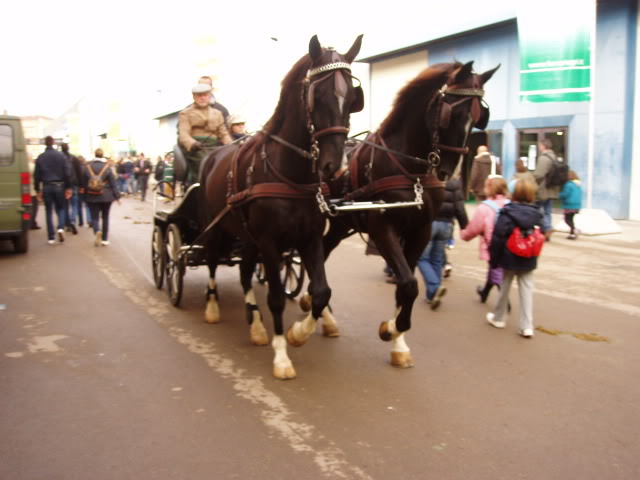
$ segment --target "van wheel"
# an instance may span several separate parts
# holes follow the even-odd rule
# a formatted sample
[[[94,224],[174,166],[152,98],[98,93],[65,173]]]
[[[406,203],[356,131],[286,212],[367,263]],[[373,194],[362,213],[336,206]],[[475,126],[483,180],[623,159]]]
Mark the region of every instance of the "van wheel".
[[[26,253],[28,250],[28,232],[24,231],[19,235],[13,238],[14,246],[16,253]]]

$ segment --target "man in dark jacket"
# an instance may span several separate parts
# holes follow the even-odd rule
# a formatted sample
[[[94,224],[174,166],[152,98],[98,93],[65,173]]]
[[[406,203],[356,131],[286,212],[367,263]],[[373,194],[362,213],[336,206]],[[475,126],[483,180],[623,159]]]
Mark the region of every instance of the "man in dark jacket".
[[[152,165],[150,160],[144,157],[144,153],[140,153],[138,160],[134,163],[134,171],[136,175],[137,179],[138,189],[141,194],[141,201],[145,201],[148,183],[149,176],[152,170]]]
[[[426,296],[432,310],[437,309],[441,303],[441,299],[446,293],[446,288],[441,285],[442,271],[445,261],[445,250],[446,244],[452,234],[454,217],[458,221],[460,228],[465,228],[468,222],[460,180],[452,179],[447,182],[443,202],[432,224],[431,239],[418,261],[418,267],[424,279],[426,286]]]
[[[65,226],[67,230],[72,232],[74,235],[77,234],[76,222],[79,214],[79,182],[82,175],[80,162],[78,158],[69,152],[69,145],[66,143],[61,143],[61,150],[67,159],[70,169],[71,177],[70,177],[72,193],[71,197],[65,201]]]
[[[56,233],[53,224],[53,210],[55,209],[58,221],[57,237],[60,243],[64,242],[65,209],[65,199],[69,199],[72,195],[70,166],[65,156],[53,148],[55,139],[48,135],[45,139],[46,150],[36,160],[36,164],[34,172],[34,187],[39,201],[44,200],[46,214],[48,241],[49,245],[55,243],[54,237]]]

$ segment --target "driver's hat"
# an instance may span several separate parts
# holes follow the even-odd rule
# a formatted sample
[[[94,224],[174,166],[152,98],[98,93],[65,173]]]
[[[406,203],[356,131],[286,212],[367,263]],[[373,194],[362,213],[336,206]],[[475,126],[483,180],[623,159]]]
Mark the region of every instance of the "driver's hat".
[[[212,91],[212,87],[210,85],[203,83],[199,83],[192,88],[192,94],[196,94],[209,93]]]

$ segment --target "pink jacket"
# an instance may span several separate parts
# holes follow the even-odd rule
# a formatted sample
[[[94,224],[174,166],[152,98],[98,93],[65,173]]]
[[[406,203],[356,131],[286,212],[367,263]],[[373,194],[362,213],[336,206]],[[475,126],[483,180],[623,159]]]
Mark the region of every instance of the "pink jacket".
[[[465,229],[460,231],[460,236],[462,240],[469,241],[480,235],[479,253],[480,259],[490,261],[489,247],[495,223],[495,210],[488,205],[481,203],[478,206],[470,222]],[[498,195],[492,199],[501,209],[508,199],[503,195]]]

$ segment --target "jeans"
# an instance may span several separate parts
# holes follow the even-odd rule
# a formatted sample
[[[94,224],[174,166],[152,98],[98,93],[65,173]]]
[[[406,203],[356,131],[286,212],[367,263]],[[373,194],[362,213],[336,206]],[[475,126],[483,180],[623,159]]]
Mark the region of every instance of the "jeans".
[[[147,175],[139,175],[138,180],[138,188],[141,194],[141,200],[144,201],[146,196],[147,189],[149,176]]]
[[[109,225],[109,213],[112,202],[86,202],[91,212],[91,223],[94,233],[102,230],[102,241],[108,241]],[[100,229],[99,220],[101,215],[102,217],[102,229]]]
[[[445,258],[445,246],[452,233],[453,225],[451,222],[439,221],[433,221],[432,226],[431,239],[418,261],[418,267],[425,281],[427,293],[427,299],[431,300],[441,283],[441,276]]]
[[[127,179],[123,177],[125,176],[123,175],[119,175],[117,179],[117,187],[120,193],[123,194],[127,191]]]
[[[74,186],[72,189],[72,196],[67,200],[65,200],[65,215],[66,213],[65,225],[76,224],[77,218],[78,220],[79,198],[78,187]]]
[[[543,215],[543,232],[546,232],[552,229],[552,199],[545,200],[536,202],[540,210]]]
[[[45,205],[48,241],[54,239],[55,232],[53,224],[53,210],[55,209],[58,221],[58,229],[63,229],[65,225],[65,208],[64,187],[61,185],[45,184],[43,187],[43,197]]]

